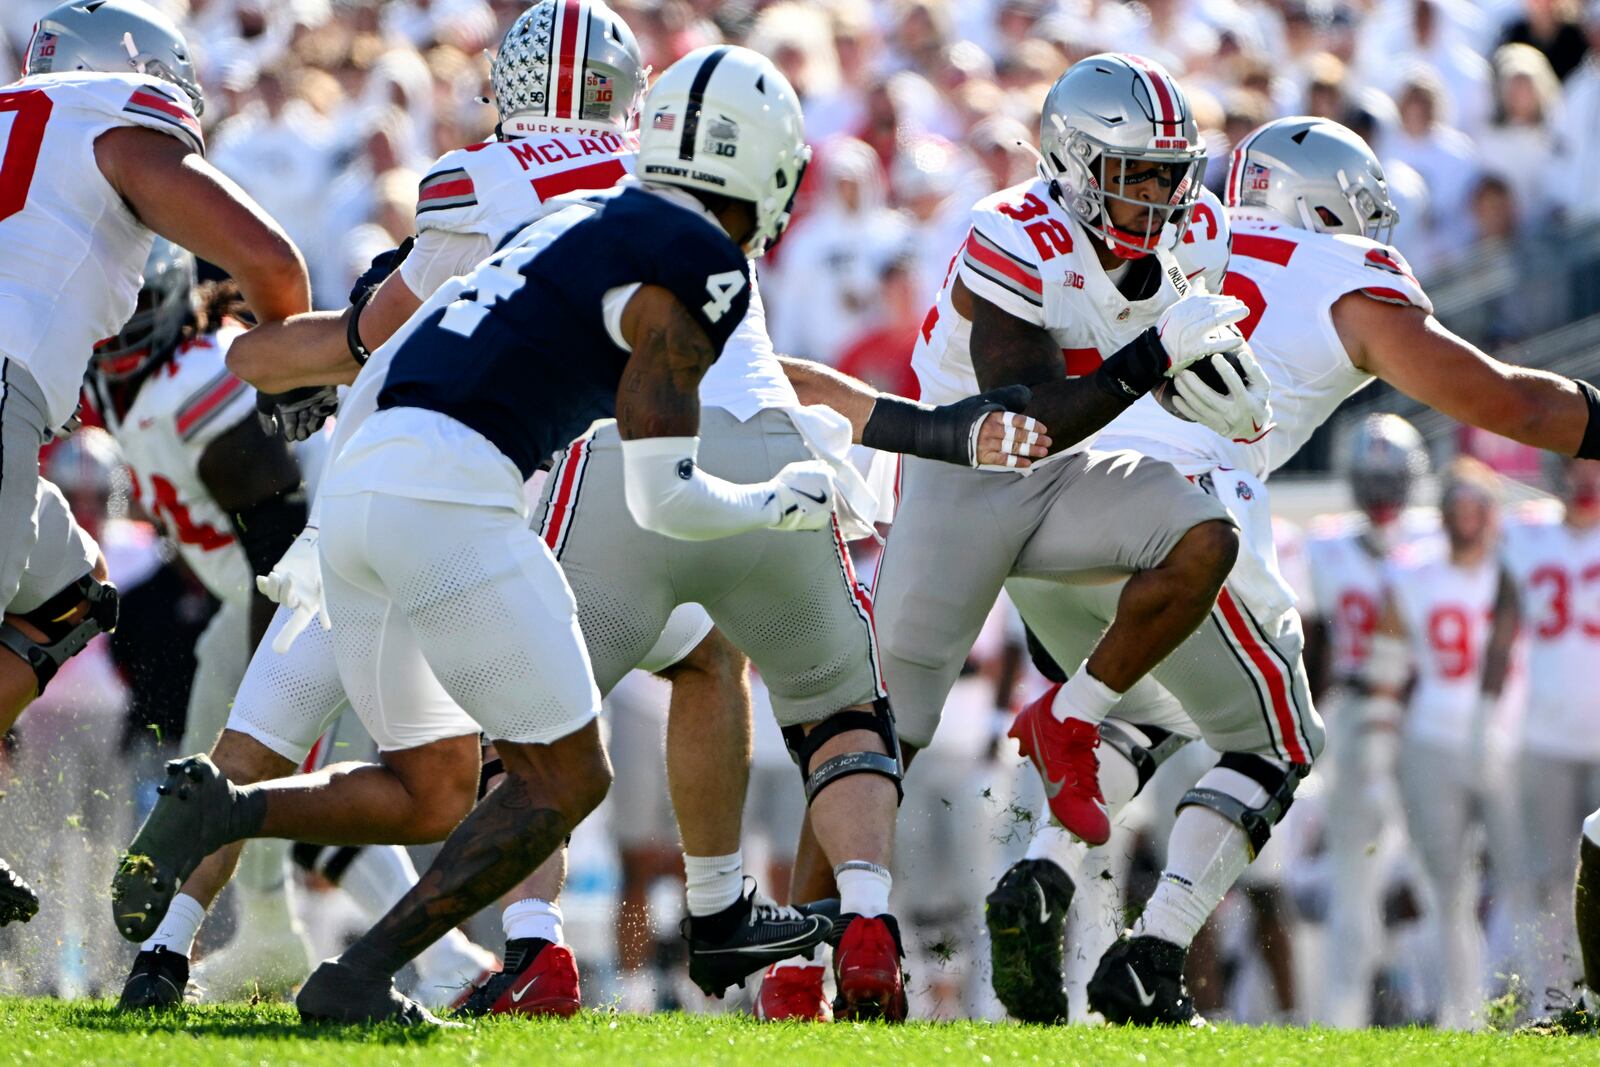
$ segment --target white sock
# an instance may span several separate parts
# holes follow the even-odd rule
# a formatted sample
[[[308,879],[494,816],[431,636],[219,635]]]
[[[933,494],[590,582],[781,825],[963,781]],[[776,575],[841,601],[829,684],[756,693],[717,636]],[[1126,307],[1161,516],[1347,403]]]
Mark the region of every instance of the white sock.
[[[384,915],[418,881],[418,874],[407,852],[399,846],[366,846],[361,848],[340,877],[339,885],[373,921]]]
[[[1251,860],[1247,837],[1240,827],[1209,808],[1191,805],[1179,811],[1170,837],[1167,864],[1153,896],[1133,928],[1137,936],[1153,936],[1186,948]]]
[[[1122,696],[1090,675],[1086,665],[1080,667],[1057,692],[1051,707],[1052,715],[1059,720],[1071,717],[1097,724],[1106,718]]]
[[[1074,883],[1078,883],[1081,867],[1089,849],[1081,840],[1052,821],[1039,825],[1030,841],[1025,854],[1025,859],[1050,861],[1062,869]]]
[[[889,898],[892,886],[892,877],[888,868],[862,861],[851,861],[834,867],[835,881],[840,894],[840,908],[842,913],[855,914],[865,917],[874,917],[887,913],[889,909]]]
[[[557,944],[562,942],[563,915],[557,903],[533,898],[524,898],[506,907],[502,913],[502,924],[506,940],[538,938]]]
[[[685,879],[688,913],[692,916],[709,916],[724,910],[740,899],[743,887],[742,849],[727,855],[699,857],[684,855]]]
[[[286,883],[288,859],[291,843],[285,840],[271,839],[255,839],[247,842],[242,852],[235,880],[236,888],[263,894],[278,893]]]
[[[180,892],[173,899],[156,932],[140,946],[141,951],[148,951],[160,947],[188,958],[192,956],[193,946],[200,927],[206,916],[206,910],[196,899]]]

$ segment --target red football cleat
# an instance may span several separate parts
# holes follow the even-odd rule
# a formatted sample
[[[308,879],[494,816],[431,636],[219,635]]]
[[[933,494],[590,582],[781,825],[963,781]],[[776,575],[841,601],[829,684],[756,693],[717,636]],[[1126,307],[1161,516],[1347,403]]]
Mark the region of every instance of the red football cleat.
[[[851,918],[834,953],[835,976],[838,996],[835,1002],[835,1017],[841,1020],[881,1019],[887,1022],[905,1021],[908,1008],[900,959],[903,955],[897,923],[893,916],[863,917],[858,915]]]
[[[1096,751],[1101,741],[1097,725],[1077,718],[1057,719],[1051,712],[1052,702],[1062,685],[1056,684],[1020,711],[1008,734],[1019,741],[1021,753],[1034,763],[1043,781],[1051,813],[1063,827],[1092,846],[1104,844],[1110,837],[1109,815],[1098,781],[1099,766]]]
[[[754,1007],[755,1017],[761,1021],[803,1020],[830,1023],[833,1019],[832,1008],[824,993],[825,966],[821,964],[794,966],[782,966],[774,964],[764,973]]]
[[[506,970],[493,976],[489,982],[479,987],[458,1011],[465,1015],[509,1014],[533,1016],[573,1016],[581,1006],[578,973],[574,957],[567,946],[538,941],[538,951],[521,958],[508,946]]]

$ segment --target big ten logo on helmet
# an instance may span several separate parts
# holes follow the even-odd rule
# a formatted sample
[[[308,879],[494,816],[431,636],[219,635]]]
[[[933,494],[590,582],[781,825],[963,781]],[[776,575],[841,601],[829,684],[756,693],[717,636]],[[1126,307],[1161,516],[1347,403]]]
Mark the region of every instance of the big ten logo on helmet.
[[[737,154],[738,125],[726,116],[719,115],[710,119],[707,125],[707,148],[711,154],[726,158],[734,158]]]
[[[604,121],[611,117],[614,95],[612,80],[593,71],[586,71],[584,81],[582,111],[582,119]]]
[[[42,32],[38,35],[38,39],[35,49],[35,56],[39,59],[46,59],[54,56],[57,48],[57,37],[54,33]]]
[[[1246,165],[1244,177],[1244,189],[1251,191],[1267,191],[1270,186],[1270,169],[1259,163],[1251,162]]]

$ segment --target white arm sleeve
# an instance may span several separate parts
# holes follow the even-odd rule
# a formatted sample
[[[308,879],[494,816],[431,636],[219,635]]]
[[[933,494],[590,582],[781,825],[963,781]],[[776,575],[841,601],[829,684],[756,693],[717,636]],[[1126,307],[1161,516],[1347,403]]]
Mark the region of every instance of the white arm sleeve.
[[[697,467],[698,437],[657,437],[621,441],[626,501],[633,518],[645,529],[680,540],[711,540],[774,526],[779,519],[775,487],[769,482],[738,485],[705,473]]]
[[[398,268],[401,277],[417,298],[425,301],[445,281],[454,276],[468,274],[484,259],[494,251],[494,241],[486,235],[429,228],[421,231],[411,252]]]

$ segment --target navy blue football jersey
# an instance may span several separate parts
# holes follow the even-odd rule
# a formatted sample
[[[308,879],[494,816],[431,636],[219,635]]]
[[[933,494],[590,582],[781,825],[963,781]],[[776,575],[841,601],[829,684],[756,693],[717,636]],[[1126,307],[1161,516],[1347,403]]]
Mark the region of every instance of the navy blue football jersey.
[[[395,352],[378,399],[378,408],[415,407],[441,412],[479,432],[515,462],[525,478],[596,420],[615,416],[615,392],[630,353],[613,340],[604,324],[603,301],[607,291],[637,283],[668,288],[705,331],[718,355],[747,310],[750,292],[748,259],[716,222],[703,212],[635,186],[582,198],[524,228],[469,275],[449,281],[418,311]]]

